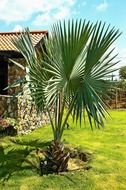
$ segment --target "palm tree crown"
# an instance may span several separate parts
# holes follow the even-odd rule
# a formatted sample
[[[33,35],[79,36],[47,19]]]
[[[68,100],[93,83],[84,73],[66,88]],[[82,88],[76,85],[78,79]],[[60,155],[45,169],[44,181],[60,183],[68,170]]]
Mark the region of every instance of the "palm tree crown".
[[[48,113],[51,123],[55,140],[61,140],[65,125],[70,114],[72,114],[73,119],[82,122],[82,117],[86,110],[91,127],[93,127],[92,122],[93,120],[96,127],[103,126],[103,121],[105,117],[106,107],[102,100],[102,97],[106,92],[110,84],[106,78],[110,73],[114,71],[114,66],[117,62],[114,60],[117,55],[113,55],[114,49],[110,50],[109,49],[112,44],[120,35],[119,31],[114,28],[111,28],[104,23],[100,22],[95,23],[87,22],[84,20],[70,20],[67,22],[59,22],[53,25],[51,35],[44,40],[44,44],[41,45],[41,50],[37,51],[33,46],[31,40],[29,31],[27,28],[21,35],[20,40],[14,42],[16,46],[23,55],[28,63],[31,94],[39,111]],[[65,110],[65,116],[63,115]]]

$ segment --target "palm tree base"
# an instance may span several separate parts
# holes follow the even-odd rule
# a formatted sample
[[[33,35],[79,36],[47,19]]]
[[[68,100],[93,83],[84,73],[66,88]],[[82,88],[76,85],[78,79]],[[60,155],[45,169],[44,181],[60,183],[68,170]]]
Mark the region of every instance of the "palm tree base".
[[[75,148],[77,149],[75,149],[67,147],[64,147],[64,145],[62,142],[58,141],[52,141],[51,143],[45,151],[42,151],[44,157],[43,161],[41,158],[40,163],[40,167],[41,175],[55,173],[59,173],[64,172],[81,169],[87,170],[91,168],[91,167],[89,164],[92,159],[92,153]]]
[[[41,174],[56,173],[63,172],[67,171],[68,163],[70,156],[69,152],[65,149],[63,143],[59,142],[61,141],[52,141],[50,145],[47,149],[48,150],[45,150],[43,154],[44,154],[45,158],[44,160],[41,160],[40,164]]]

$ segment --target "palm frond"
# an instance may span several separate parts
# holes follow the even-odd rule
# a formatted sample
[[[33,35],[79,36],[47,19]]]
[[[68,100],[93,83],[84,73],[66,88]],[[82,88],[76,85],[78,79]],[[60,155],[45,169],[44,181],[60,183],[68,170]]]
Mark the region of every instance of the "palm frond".
[[[102,97],[106,92],[110,86],[109,81],[105,79],[115,70],[114,66],[118,63],[115,59],[117,55],[114,55],[114,49],[110,50],[109,49],[114,41],[119,37],[121,33],[113,27],[108,26],[104,23],[98,22],[94,24],[88,21],[80,19],[75,21],[70,19],[68,22],[59,22],[53,25],[50,37],[45,39],[44,40],[44,49],[41,44],[41,50],[37,52],[32,43],[30,36],[29,30],[27,29],[22,33],[20,39],[14,42],[17,48],[23,55],[28,63],[31,88],[31,93],[39,111],[45,111],[48,107],[48,111],[54,109],[55,123],[55,136],[60,132],[59,138],[61,138],[65,125],[70,114],[72,113],[73,119],[79,120],[81,125],[84,113],[86,110],[90,124],[93,129],[93,122],[96,127],[104,126],[105,113],[107,112],[106,106],[102,100]],[[67,112],[64,121],[62,116],[67,108]]]

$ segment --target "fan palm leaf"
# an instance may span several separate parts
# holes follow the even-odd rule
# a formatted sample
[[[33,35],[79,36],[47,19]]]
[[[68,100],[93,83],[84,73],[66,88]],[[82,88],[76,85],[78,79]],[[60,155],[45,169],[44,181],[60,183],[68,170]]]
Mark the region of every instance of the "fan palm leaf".
[[[41,49],[39,52],[33,47],[28,28],[21,35],[20,40],[15,40],[14,43],[19,51],[23,54],[28,64],[29,70],[29,75],[31,86],[31,94],[39,111],[43,112],[47,111],[49,115],[53,129],[54,139],[59,140],[61,139],[67,120],[70,114],[71,114],[76,121],[80,120],[80,125],[82,122],[82,117],[86,111],[91,126],[93,129],[93,120],[96,127],[104,126],[105,112],[107,112],[106,106],[102,100],[102,97],[106,92],[110,85],[110,82],[106,80],[108,75],[115,70],[114,65],[118,62],[114,59],[118,56],[113,54],[114,50],[109,50],[113,42],[120,36],[120,32],[114,28],[111,28],[104,23],[98,22],[95,24],[81,19],[76,21],[72,20],[67,22],[59,22],[53,25],[50,37],[44,40],[44,48],[41,44]],[[63,118],[64,110],[68,110],[66,112],[65,118]],[[53,109],[54,119],[51,113]]]

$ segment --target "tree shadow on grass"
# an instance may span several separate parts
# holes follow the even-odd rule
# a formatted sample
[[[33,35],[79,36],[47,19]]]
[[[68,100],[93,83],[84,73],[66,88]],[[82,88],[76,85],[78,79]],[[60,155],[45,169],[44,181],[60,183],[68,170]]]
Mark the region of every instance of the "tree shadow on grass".
[[[26,142],[14,139],[10,139],[10,145],[4,149],[4,148],[1,144],[0,147],[0,181],[2,182],[3,186],[7,180],[16,172],[23,171],[21,170],[28,169],[32,169],[32,165],[30,165],[24,164],[26,161],[28,156],[32,151],[37,149],[38,148],[43,148],[47,146],[51,142],[40,142],[36,140]],[[30,162],[28,163],[30,164]]]
[[[50,145],[50,141],[43,141],[43,142],[36,139],[31,141],[32,140],[25,140],[12,138],[12,139],[9,140],[16,145],[26,146],[31,149],[42,148],[42,149]]]

